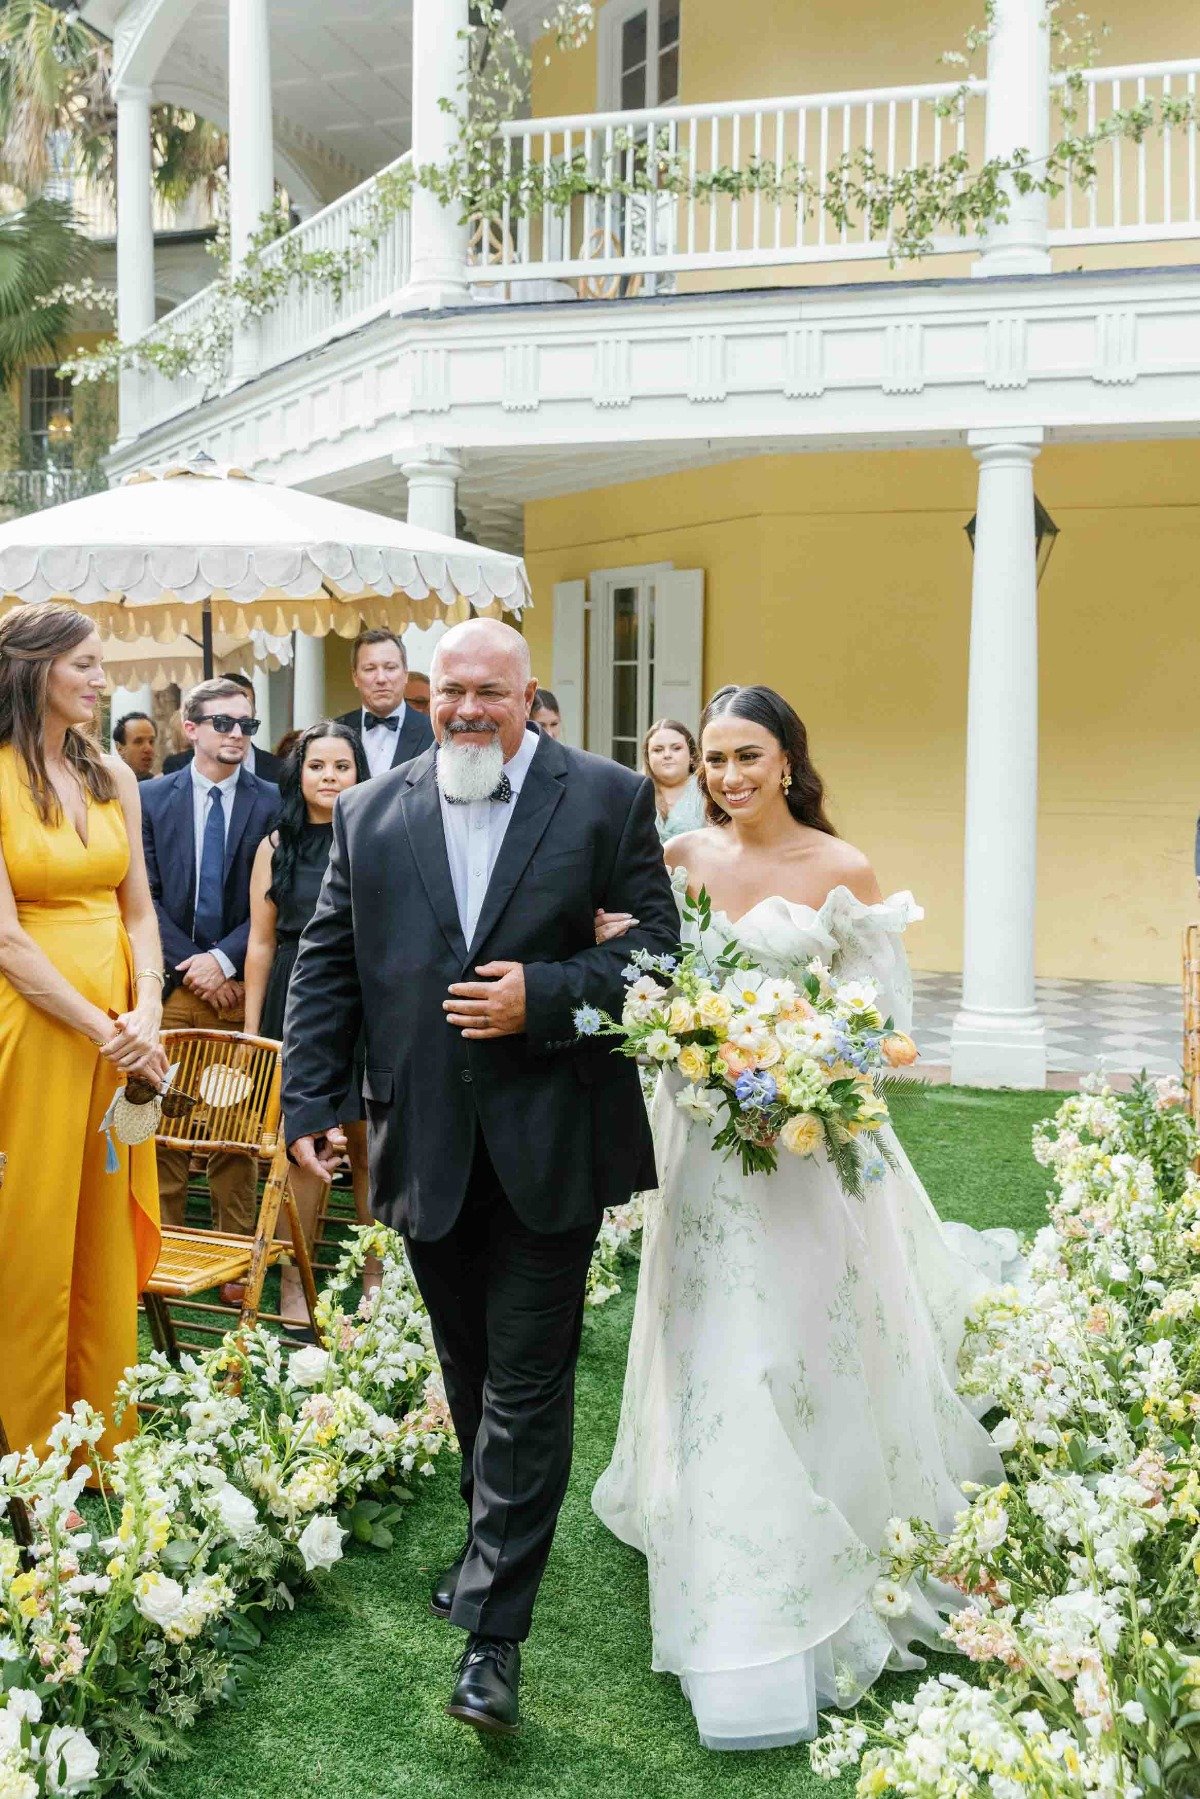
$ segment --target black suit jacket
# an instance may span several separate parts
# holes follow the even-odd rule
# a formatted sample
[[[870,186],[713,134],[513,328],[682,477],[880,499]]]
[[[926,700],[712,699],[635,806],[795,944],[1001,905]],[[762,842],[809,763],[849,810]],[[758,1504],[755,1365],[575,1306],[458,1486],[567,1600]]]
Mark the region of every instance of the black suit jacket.
[[[416,711],[412,706],[406,704],[404,717],[399,729],[395,734],[393,756],[390,766],[393,770],[418,756],[433,743],[433,731],[428,715]],[[339,721],[362,735],[363,711],[361,707],[338,717]]]
[[[284,765],[284,760],[255,746],[255,767],[253,772],[259,779],[277,785]],[[174,753],[164,759],[162,770],[164,776],[177,772],[190,764],[195,753],[190,747],[187,751]]]
[[[516,801],[471,947],[462,938],[445,843],[433,751],[342,794],[335,809],[333,845],[324,886],[292,975],[285,1024],[283,1094],[288,1141],[332,1127],[349,1079],[360,1023],[365,1025],[372,1206],[375,1215],[420,1240],[437,1240],[452,1227],[464,1197],[479,1129],[510,1204],[530,1228],[550,1233],[597,1222],[599,1211],[656,1182],[652,1144],[636,1066],[601,1039],[576,1039],[574,1009],[587,1002],[619,1016],[625,990],[622,973],[634,948],[674,954],[679,923],[655,825],[653,787],[638,774],[542,735]],[[524,1035],[470,1042],[446,1022],[442,1007],[448,987],[491,959],[524,964],[528,1021]],[[596,946],[593,913],[599,907],[630,911],[641,923],[623,939]]]
[[[181,770],[145,783],[140,789],[146,866],[162,939],[168,993],[181,983],[175,965],[200,951],[193,939],[196,879],[193,787],[190,763]],[[278,788],[243,769],[239,773],[226,845],[223,932],[214,948],[220,949],[234,966],[236,978],[242,978],[249,931],[250,877],[257,846],[275,823],[279,807]]]

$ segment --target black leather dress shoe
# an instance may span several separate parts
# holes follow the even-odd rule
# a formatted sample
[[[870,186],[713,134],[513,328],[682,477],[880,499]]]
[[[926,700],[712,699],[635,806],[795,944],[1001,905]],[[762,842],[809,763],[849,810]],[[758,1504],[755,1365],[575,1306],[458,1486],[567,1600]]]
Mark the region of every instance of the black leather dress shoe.
[[[518,1695],[520,1672],[520,1648],[517,1642],[507,1639],[472,1635],[460,1660],[458,1678],[447,1710],[450,1715],[486,1733],[513,1734],[519,1725]]]
[[[435,1616],[449,1620],[459,1578],[470,1547],[468,1541],[455,1559],[438,1577],[431,1592],[430,1609]]]

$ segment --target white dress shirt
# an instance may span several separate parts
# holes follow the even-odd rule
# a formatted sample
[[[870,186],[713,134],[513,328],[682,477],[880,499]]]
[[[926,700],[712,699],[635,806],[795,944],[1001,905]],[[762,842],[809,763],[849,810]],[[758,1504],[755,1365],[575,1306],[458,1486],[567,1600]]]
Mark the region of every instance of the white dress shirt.
[[[370,713],[366,707],[362,709],[360,733],[371,776],[375,776],[391,768],[400,731],[403,727],[407,704],[403,701],[389,716],[397,720],[395,732],[379,725],[368,730],[365,722]]]
[[[241,769],[236,769],[221,782],[215,783],[199,772],[193,757],[190,767],[193,795],[195,872],[194,902],[198,900],[203,841],[209,806],[208,793],[216,786],[220,792],[226,843],[228,838],[238,777]],[[227,978],[235,978],[234,964],[219,949],[210,949],[210,953],[221,967]]]
[[[528,770],[539,745],[541,734],[537,727],[525,729],[522,742],[514,756],[502,765],[513,793],[509,802],[486,800],[451,805],[439,790],[439,798],[449,864],[460,923],[466,945],[471,948],[490,879]]]

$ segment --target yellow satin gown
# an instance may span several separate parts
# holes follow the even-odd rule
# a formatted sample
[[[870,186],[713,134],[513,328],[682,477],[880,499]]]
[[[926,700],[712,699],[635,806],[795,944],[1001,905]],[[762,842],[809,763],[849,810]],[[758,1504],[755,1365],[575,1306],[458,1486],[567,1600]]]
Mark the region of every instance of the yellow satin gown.
[[[99,1126],[120,1078],[91,1041],[30,1003],[0,973],[0,1149],[7,1154],[7,1175],[0,1190],[0,1413],[11,1446],[44,1448],[46,1435],[59,1413],[81,1398],[110,1414],[116,1383],[137,1355],[137,1299],[157,1260],[160,1240],[154,1141],[131,1149],[116,1142],[116,1172],[106,1171],[107,1142]],[[87,845],[68,818],[47,826],[38,817],[19,754],[11,744],[0,746],[0,844],[22,927],[68,981],[102,1010],[129,1011],[134,989],[132,954],[116,896],[129,864],[129,845],[121,802],[87,802]],[[106,1452],[135,1426],[131,1416],[101,1446]]]

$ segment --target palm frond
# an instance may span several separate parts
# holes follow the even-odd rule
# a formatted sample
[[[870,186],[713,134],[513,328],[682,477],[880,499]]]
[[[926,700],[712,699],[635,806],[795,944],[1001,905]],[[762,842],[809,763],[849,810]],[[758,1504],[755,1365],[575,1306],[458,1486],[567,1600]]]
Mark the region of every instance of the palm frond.
[[[87,240],[75,228],[69,208],[63,202],[37,200],[18,213],[0,217],[0,385],[5,385],[25,362],[53,357],[69,325],[69,308],[59,301],[49,305],[47,298],[57,287],[86,271],[89,255]]]

